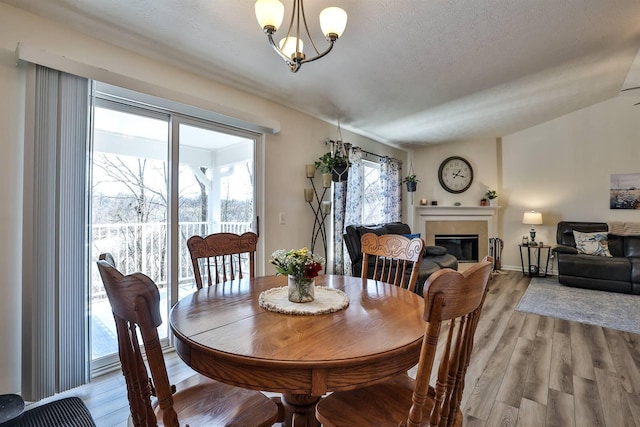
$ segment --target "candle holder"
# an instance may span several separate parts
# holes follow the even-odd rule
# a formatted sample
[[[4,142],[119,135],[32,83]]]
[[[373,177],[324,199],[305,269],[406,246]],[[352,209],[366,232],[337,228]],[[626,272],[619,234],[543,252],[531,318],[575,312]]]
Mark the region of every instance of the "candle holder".
[[[331,212],[331,201],[324,200],[327,191],[331,186],[331,174],[322,174],[322,187],[317,188],[314,181],[315,175],[315,165],[306,165],[305,168],[306,175],[311,184],[311,188],[304,188],[304,201],[308,203],[314,215],[314,224],[312,229],[310,251],[315,252],[316,245],[320,238],[324,251],[324,256],[327,257],[327,235],[324,222],[326,218]],[[320,193],[320,188],[322,189]]]

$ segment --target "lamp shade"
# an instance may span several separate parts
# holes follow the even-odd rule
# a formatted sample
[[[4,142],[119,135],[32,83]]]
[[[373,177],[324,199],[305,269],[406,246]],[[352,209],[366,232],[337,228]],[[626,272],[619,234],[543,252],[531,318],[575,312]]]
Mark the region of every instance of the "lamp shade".
[[[324,35],[328,38],[330,34],[335,34],[339,38],[345,30],[347,21],[347,13],[343,9],[336,7],[329,7],[322,10],[319,16],[321,29]]]
[[[540,212],[532,211],[528,211],[524,213],[522,222],[523,224],[534,225],[539,225],[543,224],[542,215]]]
[[[278,0],[257,0],[255,4],[255,9],[256,17],[261,27],[264,28],[268,26],[274,26],[274,31],[278,29],[282,22],[284,15],[284,5]]]

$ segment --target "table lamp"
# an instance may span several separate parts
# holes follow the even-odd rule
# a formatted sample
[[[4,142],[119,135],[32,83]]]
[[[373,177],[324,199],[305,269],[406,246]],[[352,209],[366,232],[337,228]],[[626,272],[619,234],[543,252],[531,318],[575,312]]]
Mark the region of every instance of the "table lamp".
[[[524,213],[522,222],[523,224],[532,225],[530,231],[530,245],[535,246],[538,244],[535,241],[535,237],[536,233],[535,229],[533,225],[539,225],[543,224],[542,213],[531,210]]]

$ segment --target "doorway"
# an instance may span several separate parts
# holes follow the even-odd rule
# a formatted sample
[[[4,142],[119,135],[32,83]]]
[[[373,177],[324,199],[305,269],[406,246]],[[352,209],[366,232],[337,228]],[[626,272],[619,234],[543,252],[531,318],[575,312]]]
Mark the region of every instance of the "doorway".
[[[185,241],[193,234],[203,235],[223,231],[238,233],[257,230],[255,175],[257,134],[229,127],[137,101],[135,91],[126,100],[121,97],[122,88],[118,97],[99,90],[95,93],[93,111],[89,185],[91,211],[89,229],[91,265],[89,290],[91,367],[94,375],[118,363],[115,325],[111,309],[95,264],[100,253],[109,252],[114,256],[118,270],[125,275],[140,271],[150,277],[159,287],[163,322],[158,331],[163,346],[171,345],[167,321],[169,309],[180,298],[195,290],[192,267]],[[177,175],[177,185],[172,183],[173,174]]]

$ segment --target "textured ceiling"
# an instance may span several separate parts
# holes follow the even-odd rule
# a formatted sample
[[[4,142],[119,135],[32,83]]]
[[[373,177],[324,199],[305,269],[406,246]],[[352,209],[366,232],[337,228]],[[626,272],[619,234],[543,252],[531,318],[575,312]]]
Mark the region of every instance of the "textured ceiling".
[[[619,95],[625,87],[640,86],[640,61],[635,60],[640,48],[640,0],[305,0],[305,7],[312,35],[317,35],[316,43],[325,46],[316,20],[320,9],[332,5],[343,7],[349,15],[346,31],[327,57],[305,65],[294,75],[270,48],[254,16],[254,0],[0,0],[96,37],[270,99],[335,124],[340,117],[343,127],[381,142],[401,146],[503,136]],[[292,2],[284,0],[286,22]],[[630,107],[639,99],[630,99]]]

